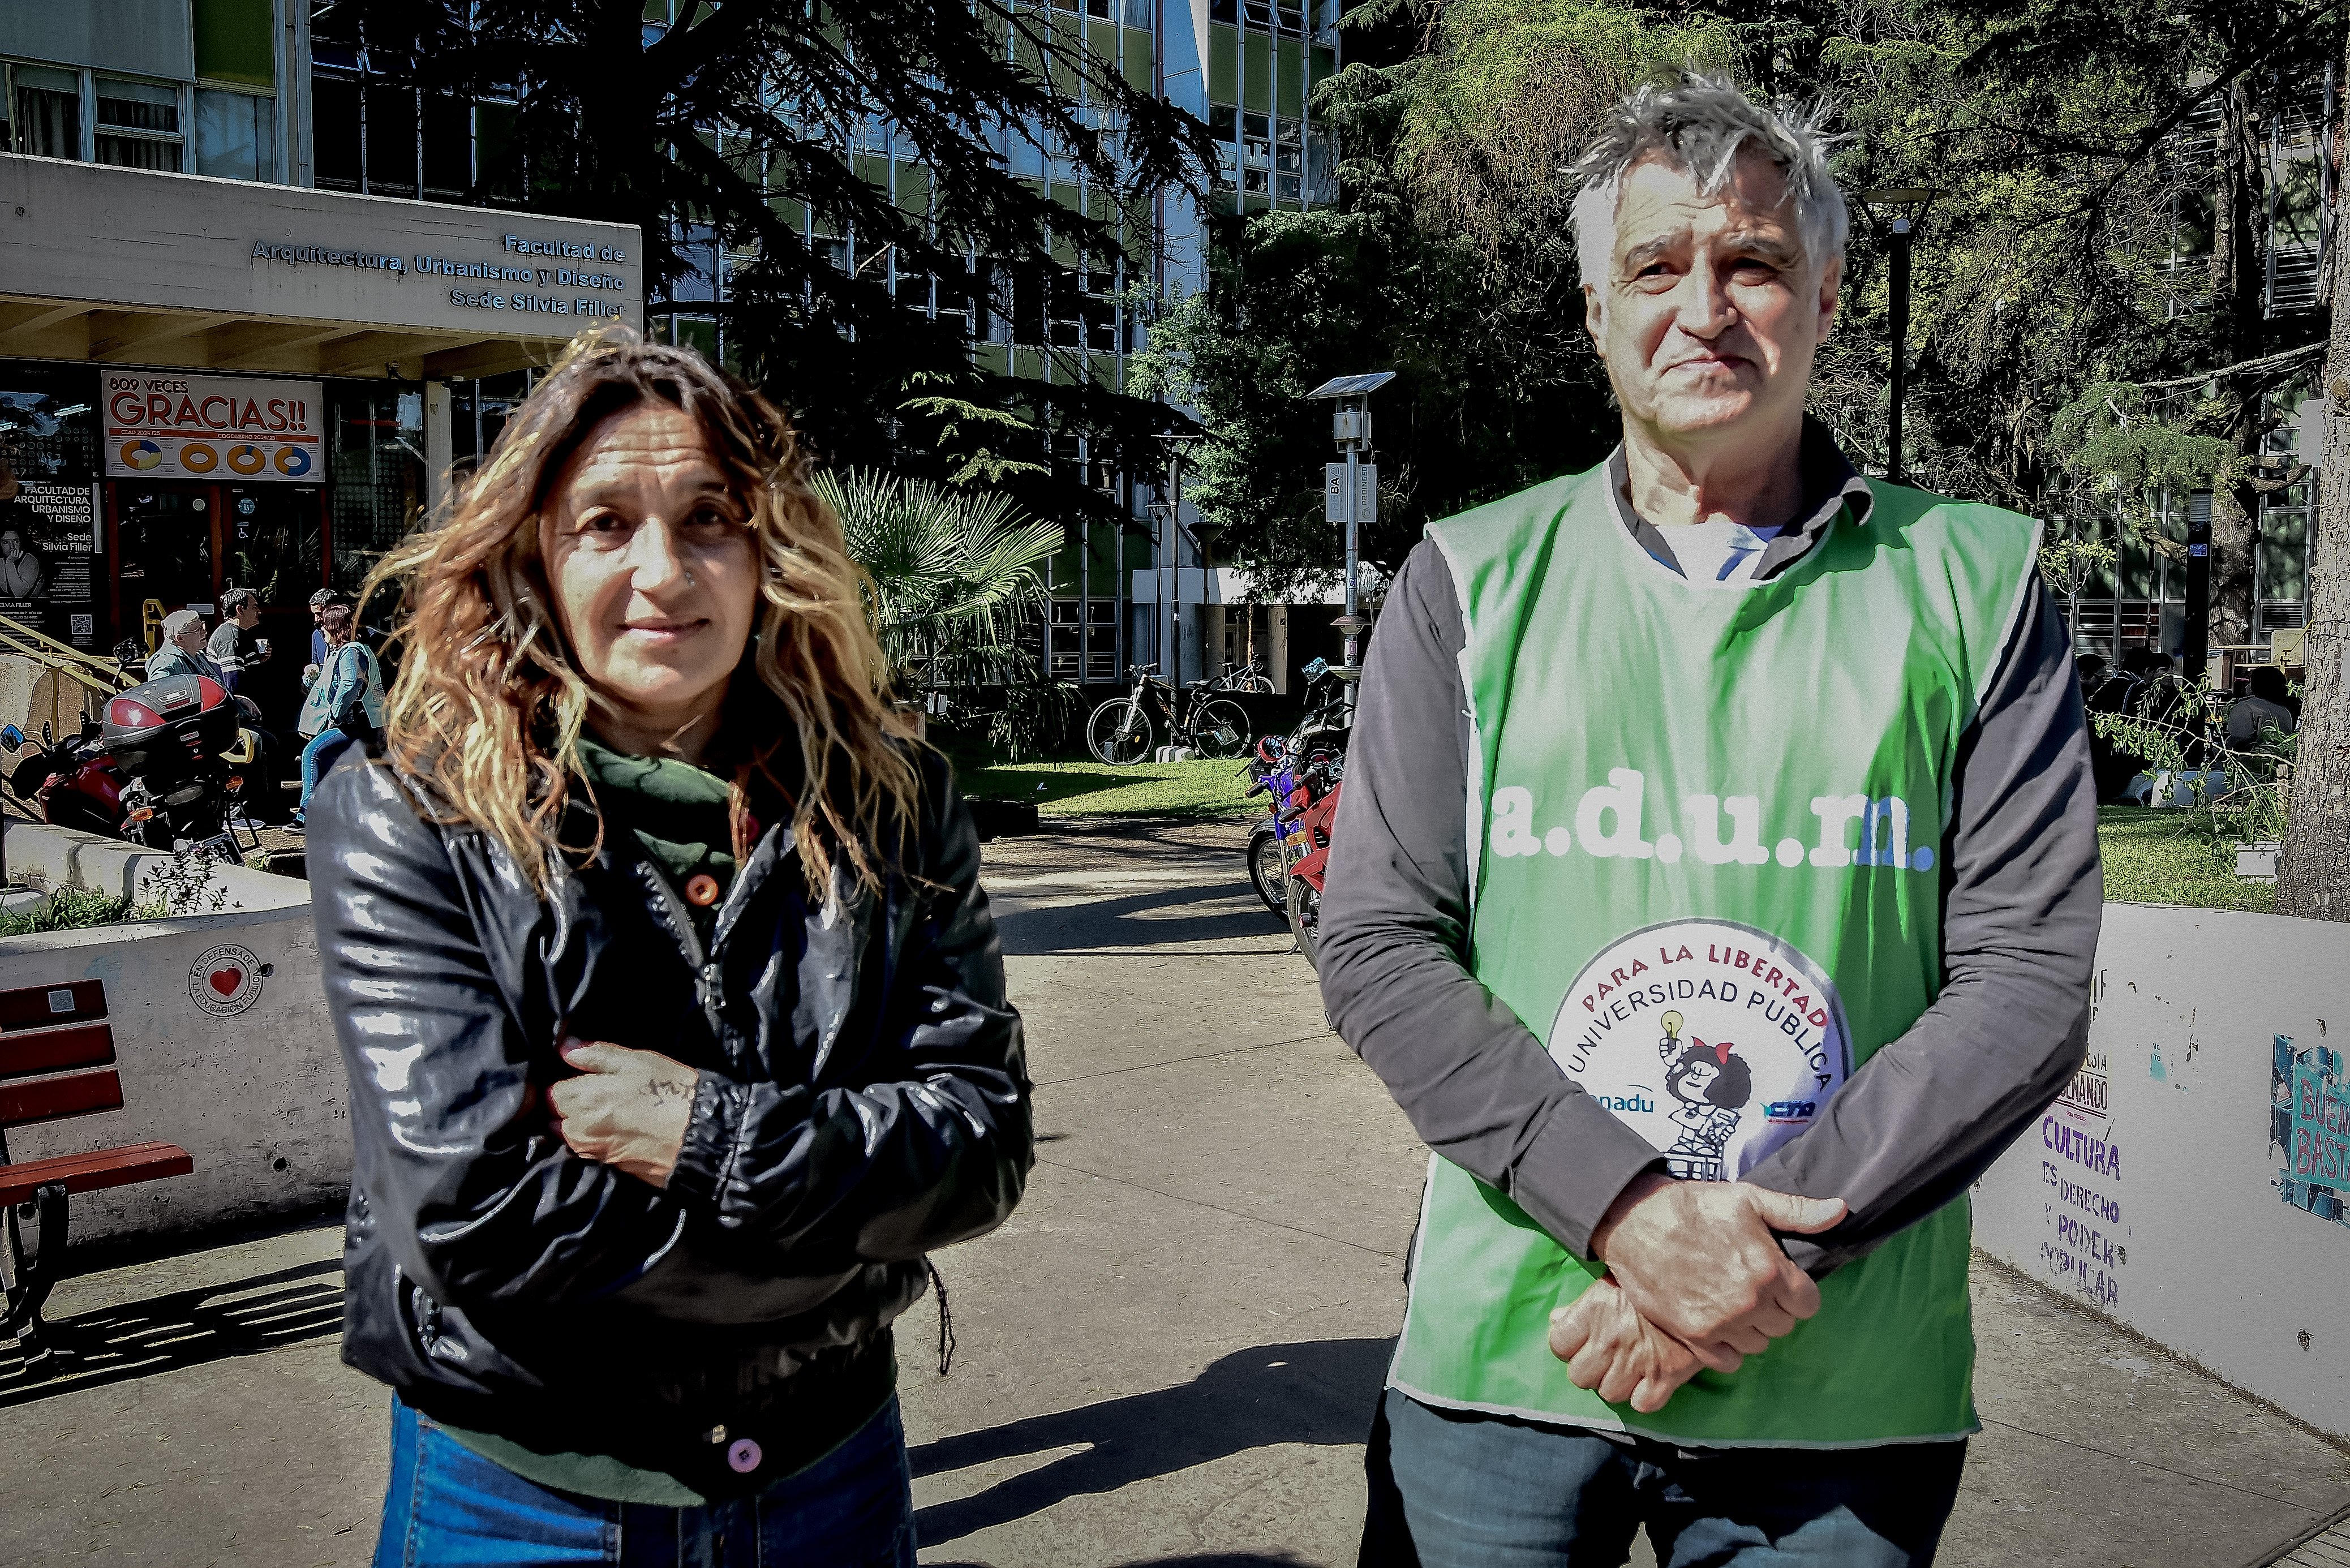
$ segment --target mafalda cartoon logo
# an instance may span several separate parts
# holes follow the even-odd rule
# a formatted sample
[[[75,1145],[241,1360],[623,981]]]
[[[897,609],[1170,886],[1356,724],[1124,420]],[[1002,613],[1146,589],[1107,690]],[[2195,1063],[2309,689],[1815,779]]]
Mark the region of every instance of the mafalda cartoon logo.
[[[1681,1034],[1686,1021],[1680,1012],[1668,1010],[1660,1015],[1659,1054],[1667,1064],[1663,1093],[1676,1106],[1667,1114],[1680,1134],[1665,1152],[1669,1173],[1684,1179],[1722,1180],[1723,1154],[1752,1092],[1752,1072],[1731,1042],[1711,1044],[1691,1034],[1685,1045]]]
[[[1850,1074],[1848,1037],[1839,999],[1820,967],[1791,945],[1754,928],[1722,920],[1681,920],[1638,930],[1613,941],[1586,964],[1562,999],[1546,1045],[1565,1072],[1659,1150],[1671,1175],[1690,1179],[1736,1179],[1813,1121]]]

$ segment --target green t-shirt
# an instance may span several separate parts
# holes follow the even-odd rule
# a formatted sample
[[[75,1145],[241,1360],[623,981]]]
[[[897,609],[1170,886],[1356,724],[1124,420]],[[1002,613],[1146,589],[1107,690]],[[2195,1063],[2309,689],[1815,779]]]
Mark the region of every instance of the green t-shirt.
[[[630,831],[662,873],[706,943],[712,933],[719,899],[697,906],[685,893],[693,877],[705,873],[716,879],[722,897],[735,871],[728,817],[729,784],[714,774],[682,760],[629,757],[583,737],[577,749],[608,829]],[[581,1452],[542,1452],[505,1438],[442,1425],[442,1429],[458,1443],[535,1483],[575,1494],[618,1501],[673,1507],[702,1506],[709,1501],[666,1472],[636,1468],[610,1456]]]

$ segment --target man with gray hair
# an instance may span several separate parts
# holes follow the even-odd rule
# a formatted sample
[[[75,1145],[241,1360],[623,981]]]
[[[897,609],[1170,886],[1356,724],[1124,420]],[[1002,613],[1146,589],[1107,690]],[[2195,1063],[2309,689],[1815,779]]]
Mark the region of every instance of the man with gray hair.
[[[1847,221],[1815,115],[1756,105],[1726,82],[1689,71],[1617,105],[1583,160],[1575,216],[1589,329],[1622,408],[1621,442],[1605,463],[1431,525],[1392,586],[1365,675],[1321,916],[1322,992],[1336,1029],[1383,1078],[1431,1149],[1404,1324],[1371,1438],[1364,1563],[1455,1567],[1617,1563],[1644,1525],[1660,1564],[1927,1564],[1955,1496],[1973,1413],[1965,1189],[2062,1089],[2081,1059],[2101,901],[2090,757],[2064,629],[2038,576],[2033,520],[1860,476],[1804,407],[1814,354],[1836,317]]]

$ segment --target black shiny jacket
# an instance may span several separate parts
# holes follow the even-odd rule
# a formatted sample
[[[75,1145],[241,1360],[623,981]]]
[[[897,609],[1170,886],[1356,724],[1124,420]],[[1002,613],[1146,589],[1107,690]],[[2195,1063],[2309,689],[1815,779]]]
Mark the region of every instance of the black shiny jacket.
[[[920,824],[879,892],[837,874],[830,900],[813,900],[788,834],[770,828],[726,893],[707,950],[669,886],[621,832],[543,900],[480,832],[429,823],[390,766],[352,754],[327,778],[308,811],[310,876],[325,990],[349,1076],[356,1164],[347,1231],[344,1357],[431,1416],[554,1451],[594,1451],[677,1474],[710,1493],[744,1490],[793,1468],[876,1412],[890,1387],[889,1323],[924,1292],[926,1251],[983,1234],[1009,1216],[1033,1161],[1030,1090],[971,822],[941,760],[925,753]],[[556,1049],[567,1034],[662,1052],[702,1073],[680,1161],[667,1190],[573,1155],[551,1131],[544,1088],[567,1072]],[[763,1437],[767,1459],[748,1476],[723,1466],[723,1432]]]

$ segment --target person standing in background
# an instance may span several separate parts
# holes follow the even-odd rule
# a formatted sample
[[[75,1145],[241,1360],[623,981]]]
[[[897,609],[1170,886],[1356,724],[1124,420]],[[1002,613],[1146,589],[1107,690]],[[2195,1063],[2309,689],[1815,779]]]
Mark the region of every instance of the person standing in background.
[[[328,645],[325,662],[308,684],[296,731],[307,739],[300,759],[302,790],[290,826],[296,831],[305,829],[308,806],[325,773],[347,747],[376,735],[383,722],[385,697],[376,654],[356,637],[357,617],[352,606],[338,602],[328,604],[320,613],[320,628]]]
[[[308,685],[316,672],[325,663],[328,643],[323,625],[323,611],[331,604],[347,601],[334,589],[322,587],[313,593],[307,604],[314,622],[310,640],[310,656],[302,676],[305,686]]]
[[[219,601],[222,620],[209,639],[207,649],[223,672],[224,684],[233,693],[240,690],[247,672],[259,667],[267,658],[254,632],[260,620],[258,595],[249,588],[233,587],[224,591]]]

